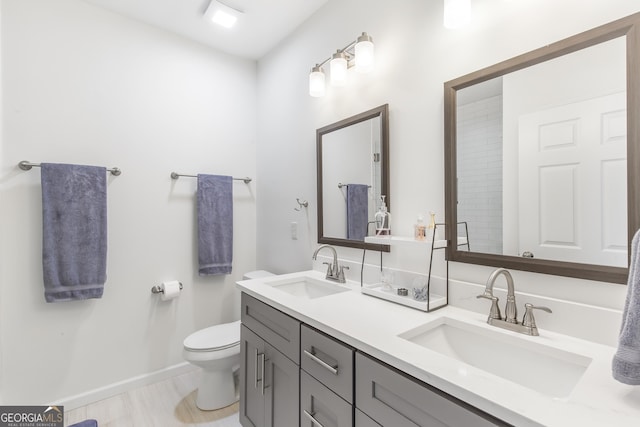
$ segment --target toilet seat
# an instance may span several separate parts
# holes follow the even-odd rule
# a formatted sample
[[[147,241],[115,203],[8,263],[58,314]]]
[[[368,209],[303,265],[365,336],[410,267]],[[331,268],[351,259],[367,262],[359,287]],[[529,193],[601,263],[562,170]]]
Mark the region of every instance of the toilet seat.
[[[240,342],[240,320],[234,322],[216,325],[194,332],[185,339],[183,344],[185,350],[195,352],[207,352],[224,350],[232,347],[239,346]]]

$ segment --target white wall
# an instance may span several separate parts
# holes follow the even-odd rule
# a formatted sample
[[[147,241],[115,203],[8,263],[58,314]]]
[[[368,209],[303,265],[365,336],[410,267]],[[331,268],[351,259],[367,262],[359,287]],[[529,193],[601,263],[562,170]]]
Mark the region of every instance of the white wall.
[[[389,103],[390,117],[391,201],[392,229],[395,234],[410,235],[417,212],[434,210],[441,222],[444,213],[443,142],[443,82],[540,47],[640,10],[640,3],[623,0],[476,0],[472,2],[474,19],[469,27],[458,31],[445,30],[442,25],[442,1],[407,0],[392,3],[382,0],[342,0],[329,2],[313,16],[291,37],[258,63],[260,143],[258,149],[260,181],[258,185],[258,266],[278,272],[288,272],[311,267],[311,253],[316,246],[315,206],[310,205],[308,235],[294,241],[288,237],[288,225],[295,215],[290,207],[297,197],[303,196],[313,203],[315,191],[315,129],[384,103]],[[374,39],[376,50],[376,68],[373,74],[364,76],[349,73],[353,79],[345,89],[328,88],[325,98],[311,98],[308,94],[307,79],[310,68],[359,35],[366,30]],[[624,286],[514,271],[518,291],[620,310],[627,290]],[[415,250],[394,249],[385,259],[385,264],[415,271],[426,271],[426,254],[417,254]],[[453,278],[483,284],[493,268],[452,263],[449,271]],[[339,248],[341,258],[357,261],[363,256],[357,249]],[[489,308],[474,299],[471,308],[483,312]],[[442,273],[443,263],[440,255],[435,260]],[[544,316],[539,316],[539,325],[545,326]],[[617,336],[617,330],[611,330],[610,337]],[[359,272],[348,272],[356,279]],[[554,314],[559,320],[563,313]]]
[[[255,184],[234,183],[234,262],[231,276],[198,277],[194,208],[195,178],[169,179],[170,172],[223,174],[256,177],[256,62],[240,60],[76,0],[2,0],[2,50],[3,126],[0,171],[0,327],[2,404],[42,404],[183,363],[181,342],[189,333],[206,326],[239,318],[239,299],[234,284],[245,271],[255,268]],[[118,166],[123,172],[121,176],[108,178],[108,276],[103,299],[53,304],[44,303],[41,260],[41,197],[39,168],[26,173],[16,168],[20,160]],[[165,303],[150,292],[151,287],[171,278],[184,282],[181,298]]]

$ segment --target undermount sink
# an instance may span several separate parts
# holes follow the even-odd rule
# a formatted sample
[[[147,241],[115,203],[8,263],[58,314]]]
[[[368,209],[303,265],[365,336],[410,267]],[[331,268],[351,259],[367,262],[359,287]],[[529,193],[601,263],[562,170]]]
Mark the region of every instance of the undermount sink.
[[[535,342],[498,329],[492,329],[447,317],[443,317],[400,334],[399,337],[436,352],[499,377],[547,395],[558,398],[567,397],[578,382],[591,362],[590,358]],[[458,371],[462,373],[466,370],[462,368]]]
[[[328,281],[307,276],[296,276],[287,278],[265,281],[266,284],[278,290],[297,297],[313,299],[351,290],[347,287],[336,283],[335,284]]]

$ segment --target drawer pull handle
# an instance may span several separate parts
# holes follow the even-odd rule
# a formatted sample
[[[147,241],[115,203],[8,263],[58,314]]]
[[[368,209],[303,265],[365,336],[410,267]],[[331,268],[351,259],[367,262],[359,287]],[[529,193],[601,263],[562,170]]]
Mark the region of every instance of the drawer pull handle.
[[[306,355],[314,361],[322,366],[328,370],[335,375],[338,375],[338,367],[337,365],[333,366],[330,365],[325,362],[319,358],[313,353],[308,351],[309,350],[304,350],[304,354]],[[313,347],[312,350],[313,352]]]
[[[265,388],[265,353],[262,353],[259,355],[261,359],[261,369],[262,373],[261,386],[261,392],[262,396],[264,396]]]
[[[259,367],[259,363],[258,359],[259,355],[258,349],[255,349],[255,359],[254,357],[255,363],[255,372],[254,370],[255,375],[255,379],[254,388],[257,389],[258,387],[259,378],[258,377]]]
[[[316,413],[311,414],[305,410],[303,410],[303,412],[308,419],[315,425],[319,426],[320,427],[324,427],[321,423],[316,420],[314,416],[315,414]]]
[[[258,387],[258,382],[262,383],[261,384],[261,392],[264,396],[264,392],[265,384],[264,386],[265,366],[265,353],[259,353],[257,348],[255,351],[255,377],[254,388],[257,389]],[[261,378],[257,377],[259,372],[261,372]]]

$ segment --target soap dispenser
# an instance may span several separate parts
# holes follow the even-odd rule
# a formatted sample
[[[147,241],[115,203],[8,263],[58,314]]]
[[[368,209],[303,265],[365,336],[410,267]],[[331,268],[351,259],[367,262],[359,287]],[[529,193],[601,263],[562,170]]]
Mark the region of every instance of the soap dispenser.
[[[422,241],[426,239],[426,233],[427,227],[424,222],[424,220],[422,214],[419,214],[415,225],[414,226],[414,236],[415,240],[417,240]]]
[[[379,210],[375,213],[376,232],[376,236],[391,236],[390,225],[391,216],[387,209],[385,201],[385,197],[384,194],[381,198],[381,204]]]
[[[434,231],[436,227],[435,218],[435,213],[433,212],[429,212],[430,216],[430,221],[428,227],[431,232],[433,232]]]

